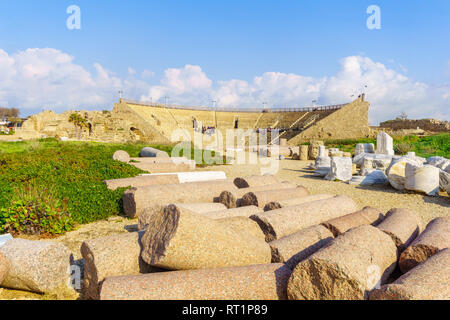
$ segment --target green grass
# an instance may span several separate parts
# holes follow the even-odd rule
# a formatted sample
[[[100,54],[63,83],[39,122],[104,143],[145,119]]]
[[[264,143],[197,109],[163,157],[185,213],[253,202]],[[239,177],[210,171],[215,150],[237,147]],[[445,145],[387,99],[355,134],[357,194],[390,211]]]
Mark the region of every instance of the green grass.
[[[393,136],[394,142],[394,147],[397,145],[402,147],[401,151],[411,151],[416,153],[416,155],[427,158],[433,156],[440,156],[450,158],[450,133],[444,133],[442,134],[424,137],[416,136]],[[341,151],[354,153],[355,146],[359,143],[373,143],[376,147],[376,139],[366,138],[361,139],[350,139],[328,140],[325,141],[325,145],[329,148],[339,148]]]
[[[7,208],[15,201],[20,200],[19,194],[23,194],[23,190],[31,187],[43,190],[50,190],[55,198],[66,200],[71,218],[75,223],[88,223],[115,215],[121,215],[123,211],[121,200],[124,188],[114,191],[108,190],[102,180],[132,177],[144,172],[131,165],[112,160],[113,153],[119,149],[127,151],[131,157],[138,157],[140,151],[145,145],[169,152],[174,148],[170,145],[151,145],[139,143],[133,144],[112,144],[88,142],[62,142],[55,139],[43,139],[38,141],[10,142],[0,142],[0,208]]]

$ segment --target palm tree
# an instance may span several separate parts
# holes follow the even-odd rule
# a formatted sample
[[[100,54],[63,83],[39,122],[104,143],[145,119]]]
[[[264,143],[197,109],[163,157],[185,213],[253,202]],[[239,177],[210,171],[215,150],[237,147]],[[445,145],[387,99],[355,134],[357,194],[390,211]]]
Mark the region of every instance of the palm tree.
[[[77,113],[72,113],[69,117],[69,122],[71,122],[74,124],[77,136],[77,139],[80,139],[80,134],[83,127],[86,127],[87,120]]]

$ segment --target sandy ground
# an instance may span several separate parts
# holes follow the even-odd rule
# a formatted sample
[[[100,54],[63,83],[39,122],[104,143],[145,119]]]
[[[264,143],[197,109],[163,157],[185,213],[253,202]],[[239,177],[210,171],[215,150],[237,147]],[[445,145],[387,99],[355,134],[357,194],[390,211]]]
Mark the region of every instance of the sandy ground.
[[[328,181],[321,178],[313,177],[312,172],[305,169],[312,161],[303,161],[283,160],[278,163],[278,170],[276,174],[282,181],[289,181],[306,187],[313,194],[325,193],[349,196],[355,200],[360,207],[371,206],[386,212],[390,209],[402,207],[414,210],[422,219],[424,226],[431,220],[437,217],[450,215],[450,197],[443,193],[438,197],[431,197],[415,193],[402,193],[389,186],[365,187],[356,186],[341,182]],[[112,217],[107,220],[80,226],[77,230],[70,232],[63,236],[52,240],[65,244],[73,253],[75,261],[81,259],[80,248],[83,241],[104,236],[135,231],[137,227],[137,221],[121,217]],[[68,290],[61,290],[43,296],[26,292],[4,289],[0,289],[0,299],[75,299],[79,297],[78,293]],[[235,165],[215,166],[197,169],[203,171],[224,171],[229,179],[241,176],[258,175],[262,173],[260,165]]]

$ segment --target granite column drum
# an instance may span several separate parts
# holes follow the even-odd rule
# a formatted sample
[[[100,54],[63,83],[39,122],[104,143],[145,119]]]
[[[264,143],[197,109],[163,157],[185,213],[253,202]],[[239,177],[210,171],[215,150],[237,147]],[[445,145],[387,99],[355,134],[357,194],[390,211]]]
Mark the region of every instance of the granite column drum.
[[[239,232],[222,222],[180,210],[175,205],[170,205],[151,217],[142,240],[143,251],[141,255],[144,261],[151,265],[170,270],[181,270],[238,266],[271,263],[271,253],[270,246],[262,239],[256,238],[243,232]]]
[[[309,195],[309,191],[303,186],[299,186],[295,188],[260,191],[250,192],[243,195],[241,201],[240,206],[245,206],[252,205],[257,206],[262,209],[264,208],[266,204],[279,200],[284,200],[288,199],[304,197]]]
[[[288,298],[294,300],[358,300],[367,299],[370,291],[380,283],[384,283],[395,268],[397,257],[396,247],[390,237],[375,227],[369,226],[361,226],[352,229],[335,239],[329,244],[298,264],[294,269],[288,283]]]
[[[316,195],[311,195],[302,197],[283,200],[274,201],[270,202],[264,206],[264,211],[268,211],[277,209],[285,207],[298,205],[304,203],[332,198],[335,196],[328,194],[318,194]]]
[[[258,176],[254,175],[254,176],[243,177],[239,177],[235,179],[234,180],[235,185],[239,188],[245,188],[274,184],[280,183],[279,179],[276,176],[272,175],[266,175]]]

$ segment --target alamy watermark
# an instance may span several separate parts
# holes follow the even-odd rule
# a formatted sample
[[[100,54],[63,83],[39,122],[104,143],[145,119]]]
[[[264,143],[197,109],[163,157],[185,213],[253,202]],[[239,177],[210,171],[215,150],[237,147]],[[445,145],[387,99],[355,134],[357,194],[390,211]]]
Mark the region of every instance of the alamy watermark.
[[[375,5],[371,5],[367,8],[366,12],[370,15],[367,19],[366,25],[369,30],[377,30],[381,29],[381,10],[379,6]]]
[[[79,6],[75,5],[71,5],[66,9],[66,13],[70,15],[67,19],[66,22],[67,29],[72,30],[80,30],[81,28],[81,10]]]

